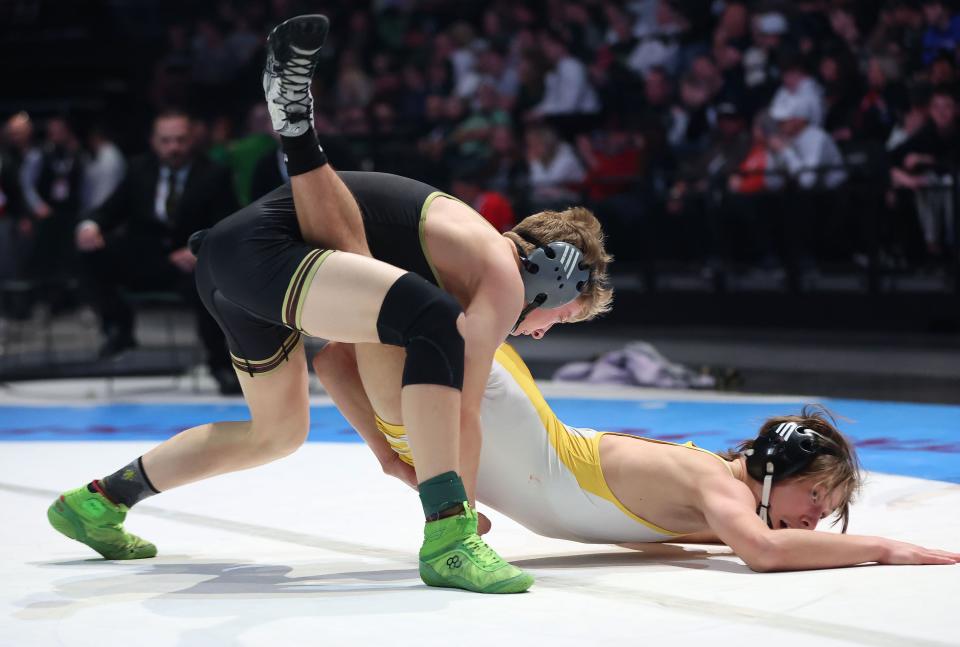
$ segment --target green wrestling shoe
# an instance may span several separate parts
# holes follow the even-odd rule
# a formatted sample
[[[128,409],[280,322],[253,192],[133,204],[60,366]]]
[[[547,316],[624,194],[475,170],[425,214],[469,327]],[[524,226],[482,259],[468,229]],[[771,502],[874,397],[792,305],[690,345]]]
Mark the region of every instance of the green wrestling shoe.
[[[115,504],[98,492],[90,492],[86,485],[63,494],[48,508],[47,515],[52,526],[60,533],[87,545],[106,559],[122,560],[148,558],[156,556],[157,550],[153,544],[125,531],[122,527],[128,507]]]
[[[427,523],[424,530],[424,541],[419,554],[419,572],[422,579],[429,586],[459,588],[482,593],[518,593],[528,590],[534,581],[533,577],[503,560],[477,533],[478,515],[465,501],[464,513]]]

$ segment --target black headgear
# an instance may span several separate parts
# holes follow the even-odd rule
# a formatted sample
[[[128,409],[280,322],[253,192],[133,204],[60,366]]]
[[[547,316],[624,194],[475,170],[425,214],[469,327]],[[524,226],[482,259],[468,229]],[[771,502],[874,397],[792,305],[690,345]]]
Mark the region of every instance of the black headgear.
[[[769,516],[769,503],[770,491],[774,483],[794,475],[805,469],[817,455],[834,453],[831,441],[813,430],[805,428],[794,422],[783,422],[774,429],[757,437],[751,449],[745,451],[747,470],[751,477],[763,483],[762,497],[758,512],[764,522],[771,526]]]
[[[521,263],[521,276],[524,284],[526,305],[515,326],[514,330],[533,309],[538,307],[557,308],[572,302],[587,289],[591,276],[591,267],[582,261],[583,253],[575,246],[566,242],[553,242],[546,245],[530,233],[517,231],[517,235],[537,247],[528,257],[520,245],[515,243]]]

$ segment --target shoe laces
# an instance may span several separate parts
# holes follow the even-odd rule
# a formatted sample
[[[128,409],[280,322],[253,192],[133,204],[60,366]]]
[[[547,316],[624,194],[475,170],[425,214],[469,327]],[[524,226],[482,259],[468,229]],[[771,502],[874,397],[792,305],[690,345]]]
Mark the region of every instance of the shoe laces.
[[[478,534],[472,534],[463,541],[463,543],[482,566],[494,566],[503,562],[502,558],[491,548],[485,542]]]
[[[279,80],[279,97],[284,101],[283,106],[288,109],[291,105],[298,105],[308,112],[311,106],[309,90],[313,64],[310,59],[300,56],[294,56],[282,64],[275,61],[272,72]]]

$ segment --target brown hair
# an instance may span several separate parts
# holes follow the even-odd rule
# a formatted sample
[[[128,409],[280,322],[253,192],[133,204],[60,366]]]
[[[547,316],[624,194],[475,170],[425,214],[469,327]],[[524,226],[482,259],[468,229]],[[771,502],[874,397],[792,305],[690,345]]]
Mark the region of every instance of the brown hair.
[[[828,493],[838,489],[842,492],[842,499],[835,513],[836,517],[831,525],[842,522],[841,532],[846,533],[849,522],[849,508],[862,486],[862,477],[860,471],[860,464],[852,444],[837,428],[835,418],[823,405],[806,405],[798,416],[783,416],[770,418],[763,423],[758,435],[767,435],[784,422],[793,422],[804,428],[808,428],[824,437],[831,453],[819,454],[803,471],[785,480],[788,482],[796,480],[810,480],[824,487]],[[718,454],[728,460],[735,460],[745,451],[753,447],[754,439],[739,443],[735,449]]]
[[[583,252],[583,262],[591,267],[591,278],[584,292],[578,299],[583,306],[579,314],[572,316],[571,322],[590,320],[610,310],[613,294],[607,274],[607,266],[613,259],[604,249],[604,235],[599,222],[589,209],[582,207],[571,207],[562,211],[544,211],[525,218],[504,235],[516,243],[529,255],[535,249],[535,245],[523,239],[518,233],[528,234],[546,244],[554,242],[568,242]]]

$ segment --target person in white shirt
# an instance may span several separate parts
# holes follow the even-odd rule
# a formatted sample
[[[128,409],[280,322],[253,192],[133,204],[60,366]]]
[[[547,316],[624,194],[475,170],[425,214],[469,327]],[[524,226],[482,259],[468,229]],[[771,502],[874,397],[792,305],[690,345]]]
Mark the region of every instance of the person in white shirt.
[[[567,45],[559,35],[550,31],[545,31],[540,34],[539,40],[542,51],[553,66],[546,76],[544,98],[527,114],[529,120],[547,116],[586,114],[597,114],[600,110],[600,103],[595,90],[590,82],[587,67],[569,53]]]
[[[628,6],[627,11],[639,16],[631,31],[637,43],[625,61],[626,66],[642,77],[655,67],[662,67],[676,73],[681,53],[681,41],[684,34],[690,28],[689,22],[680,10],[668,2],[659,0],[654,2],[647,2],[641,6],[636,3],[632,6]]]
[[[782,63],[782,84],[774,95],[771,105],[771,112],[784,109],[801,101],[809,111],[808,120],[812,125],[823,126],[825,112],[822,87],[808,74],[801,59],[797,56],[788,56]]]
[[[818,107],[813,98],[807,94],[795,94],[787,100],[776,102],[771,106],[770,115],[778,124],[779,134],[769,137],[769,145],[773,153],[774,164],[781,169],[803,189],[811,189],[817,187],[835,188],[846,180],[846,172],[842,167],[844,160],[836,144],[828,134],[815,123]]]
[[[531,199],[538,209],[555,208],[578,200],[579,194],[572,185],[582,182],[586,175],[583,165],[569,143],[561,140],[555,130],[547,126],[541,125],[529,129],[526,136],[527,153],[531,191]]]
[[[100,207],[117,188],[125,175],[126,169],[126,162],[122,153],[100,127],[94,127],[87,136],[88,151],[84,166],[84,177],[81,195],[81,213],[86,213]]]

